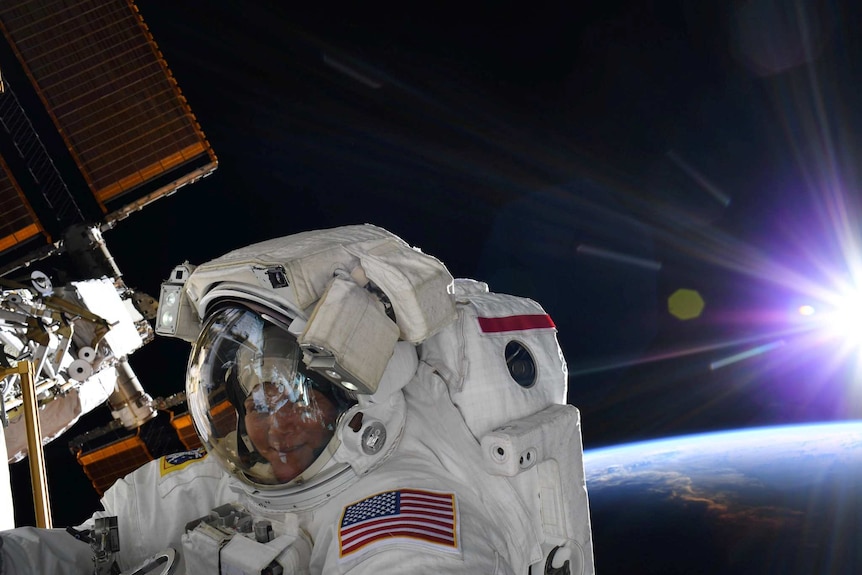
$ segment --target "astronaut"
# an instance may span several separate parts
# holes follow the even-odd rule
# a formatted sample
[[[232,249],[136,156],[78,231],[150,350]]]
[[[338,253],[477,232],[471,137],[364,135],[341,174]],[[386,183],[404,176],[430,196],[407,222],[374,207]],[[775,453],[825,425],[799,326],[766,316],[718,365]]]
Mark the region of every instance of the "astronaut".
[[[163,572],[198,574],[357,574],[395,572],[529,574],[594,574],[590,525],[578,410],[566,402],[567,372],[553,322],[539,304],[526,298],[492,293],[483,282],[453,278],[442,263],[381,228],[365,224],[301,233],[241,248],[200,266],[179,265],[163,285],[155,332],[193,343],[185,379],[189,409],[205,449],[158,459],[117,482],[102,498],[103,508],[81,530],[106,517],[117,517],[119,551],[114,558],[124,573],[166,562],[165,550],[174,564]],[[2,573],[94,573],[92,546],[60,532],[21,528],[2,533]]]

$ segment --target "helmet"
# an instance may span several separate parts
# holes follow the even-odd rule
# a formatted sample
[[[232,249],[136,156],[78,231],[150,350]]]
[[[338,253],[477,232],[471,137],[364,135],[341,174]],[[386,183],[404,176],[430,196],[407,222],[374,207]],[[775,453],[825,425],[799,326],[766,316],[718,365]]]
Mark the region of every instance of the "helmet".
[[[191,353],[187,375],[187,400],[198,433],[209,452],[217,457],[233,475],[258,488],[302,483],[327,465],[337,445],[334,439],[337,419],[356,401],[319,374],[306,371],[297,339],[289,330],[290,319],[275,312],[236,302],[220,304],[207,318]]]
[[[187,401],[195,427],[207,450],[240,482],[239,487],[253,500],[267,509],[307,509],[318,505],[384,461],[395,449],[406,416],[402,388],[412,377],[418,365],[416,346],[456,318],[451,289],[452,277],[441,262],[413,248],[389,231],[367,224],[300,233],[240,248],[196,267],[187,262],[175,268],[162,287],[156,333],[192,342],[186,380]]]

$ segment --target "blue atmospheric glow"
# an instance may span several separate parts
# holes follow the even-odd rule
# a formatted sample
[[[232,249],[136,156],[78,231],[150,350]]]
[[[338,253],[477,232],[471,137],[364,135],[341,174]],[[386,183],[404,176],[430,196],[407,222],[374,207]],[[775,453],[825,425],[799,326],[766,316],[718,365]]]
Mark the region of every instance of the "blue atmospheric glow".
[[[804,441],[812,435],[831,433],[858,433],[862,427],[862,420],[849,420],[849,421],[794,424],[737,429],[729,431],[710,432],[647,440],[585,450],[584,455],[585,465],[609,458],[626,459],[635,454],[640,459],[648,459],[650,455],[671,450],[676,451],[684,450],[688,447],[710,445],[719,445],[731,451],[736,444],[744,448],[761,439],[780,437],[785,438],[798,437],[800,441]]]

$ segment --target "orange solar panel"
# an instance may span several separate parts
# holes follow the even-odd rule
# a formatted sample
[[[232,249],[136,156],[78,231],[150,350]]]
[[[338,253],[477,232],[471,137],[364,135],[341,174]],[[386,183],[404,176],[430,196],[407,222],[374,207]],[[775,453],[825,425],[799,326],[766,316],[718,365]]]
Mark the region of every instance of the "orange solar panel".
[[[172,416],[170,422],[176,431],[178,437],[185,447],[190,450],[195,449],[202,446],[200,439],[193,425],[192,419],[190,414],[187,413],[180,416]]]
[[[221,436],[226,435],[232,431],[236,430],[237,424],[237,416],[236,411],[232,404],[226,400],[222,400],[214,406],[210,411],[210,416],[213,428]],[[186,413],[178,416],[172,415],[170,422],[176,431],[181,442],[189,449],[192,449],[203,446],[196,431],[190,414]]]
[[[0,25],[101,207],[108,212],[104,203],[197,159],[202,159],[210,171],[215,170],[216,158],[135,5],[129,0],[4,0],[0,5]]]
[[[231,403],[227,400],[223,400],[212,408],[210,412],[213,427],[220,436],[224,436],[237,429],[237,412]]]
[[[133,471],[153,459],[146,445],[138,435],[123,439],[87,453],[77,453],[77,459],[100,496],[118,479]]]
[[[35,236],[41,231],[41,227],[27,200],[2,157],[0,157],[0,252],[7,250]]]

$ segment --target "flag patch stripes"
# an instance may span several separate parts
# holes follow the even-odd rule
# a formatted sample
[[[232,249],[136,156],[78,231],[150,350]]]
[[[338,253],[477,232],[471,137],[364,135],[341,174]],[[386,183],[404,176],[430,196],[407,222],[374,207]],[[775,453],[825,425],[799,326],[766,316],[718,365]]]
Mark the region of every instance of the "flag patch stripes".
[[[459,553],[458,521],[456,500],[454,493],[441,493],[412,489],[401,489],[380,493],[346,506],[342,514],[339,529],[339,553],[342,558],[390,543],[410,543],[428,546],[454,553]]]

